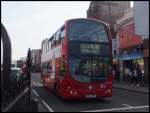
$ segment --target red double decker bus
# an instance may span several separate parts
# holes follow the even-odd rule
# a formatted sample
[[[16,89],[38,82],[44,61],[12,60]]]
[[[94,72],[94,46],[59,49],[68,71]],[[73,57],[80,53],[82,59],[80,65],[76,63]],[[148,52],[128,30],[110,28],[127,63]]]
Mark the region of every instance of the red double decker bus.
[[[43,41],[42,44],[41,69],[42,67],[41,76],[44,86],[50,90],[54,91],[59,95],[66,99],[82,99],[86,98],[107,97],[112,97],[112,79],[113,79],[111,71],[112,58],[111,45],[111,40],[110,33],[108,25],[102,22],[92,19],[85,19],[79,18],[81,19],[75,19],[67,20],[63,26],[50,38]]]

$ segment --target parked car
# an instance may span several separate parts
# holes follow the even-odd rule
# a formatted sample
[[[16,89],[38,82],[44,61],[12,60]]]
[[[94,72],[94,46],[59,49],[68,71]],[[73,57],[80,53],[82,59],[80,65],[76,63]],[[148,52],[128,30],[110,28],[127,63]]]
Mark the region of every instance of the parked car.
[[[11,68],[18,68],[17,63],[16,62],[12,62],[11,64]]]
[[[20,68],[13,68],[15,67],[11,68],[11,80],[13,81],[17,80],[17,82],[18,82],[22,75],[22,72]]]
[[[18,81],[21,76],[22,72],[21,69],[16,67],[16,65],[12,64],[11,67],[11,74],[10,78],[11,82],[13,82],[17,80]],[[1,76],[2,78],[3,71],[2,64],[1,67]]]

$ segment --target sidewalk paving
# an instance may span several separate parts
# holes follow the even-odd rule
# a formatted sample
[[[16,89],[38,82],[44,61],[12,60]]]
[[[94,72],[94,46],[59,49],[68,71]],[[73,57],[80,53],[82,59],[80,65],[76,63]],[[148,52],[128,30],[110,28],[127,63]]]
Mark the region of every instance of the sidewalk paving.
[[[147,84],[142,87],[141,86],[137,87],[136,85],[131,86],[129,83],[121,81],[122,82],[118,82],[114,81],[113,86],[114,88],[125,89],[123,90],[128,90],[136,92],[145,93],[149,94],[149,85],[147,85]]]

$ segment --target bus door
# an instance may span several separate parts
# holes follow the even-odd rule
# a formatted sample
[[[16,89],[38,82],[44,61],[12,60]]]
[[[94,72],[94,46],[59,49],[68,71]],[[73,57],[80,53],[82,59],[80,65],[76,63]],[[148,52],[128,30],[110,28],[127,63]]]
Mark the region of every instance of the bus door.
[[[48,62],[46,62],[44,63],[43,76],[43,82],[45,85],[46,87],[48,83]]]
[[[56,80],[59,80],[60,78],[59,74],[60,76],[60,70],[59,72],[60,68],[61,58],[56,58],[55,61],[55,68]]]
[[[55,79],[55,55],[53,53],[52,64],[52,72],[51,75],[52,73],[51,78],[54,79]]]
[[[62,81],[66,75],[66,62],[64,56],[65,55],[63,55],[60,62],[60,70],[59,68],[60,81]]]
[[[50,81],[51,72],[52,68],[51,70],[51,62],[49,60],[47,63],[47,68],[46,66],[47,70],[46,73],[46,78],[47,86],[50,87],[50,83],[51,79]]]
[[[51,64],[51,69],[50,82],[51,88],[53,88],[55,80],[56,77],[54,76],[56,75],[55,72],[55,55],[53,53]]]

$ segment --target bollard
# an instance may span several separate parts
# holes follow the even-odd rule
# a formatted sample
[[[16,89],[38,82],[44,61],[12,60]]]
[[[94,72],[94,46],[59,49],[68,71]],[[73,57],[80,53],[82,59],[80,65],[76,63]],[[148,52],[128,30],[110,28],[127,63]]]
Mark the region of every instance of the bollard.
[[[31,107],[30,105],[30,111],[33,112],[38,112],[38,108],[39,100],[38,100],[34,98],[35,99],[32,99],[30,103]]]

